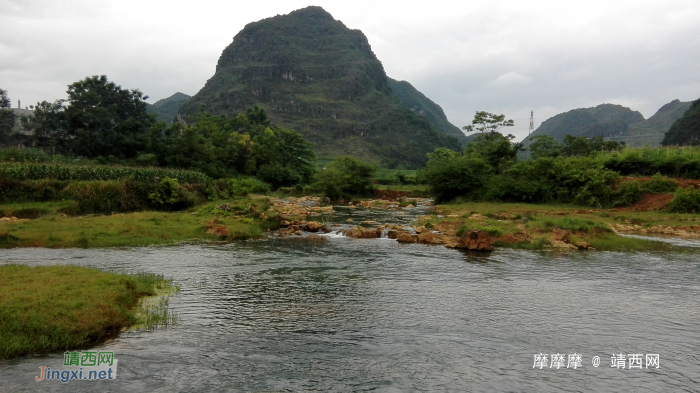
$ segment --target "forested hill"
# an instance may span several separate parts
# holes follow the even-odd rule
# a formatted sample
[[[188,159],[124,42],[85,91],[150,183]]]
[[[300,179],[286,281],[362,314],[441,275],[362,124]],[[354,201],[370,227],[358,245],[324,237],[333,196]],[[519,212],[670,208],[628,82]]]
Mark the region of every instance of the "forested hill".
[[[442,108],[419,91],[407,81],[398,81],[391,78],[388,78],[391,89],[405,107],[418,114],[426,116],[429,122],[439,130],[446,134],[454,136],[462,143],[466,139],[466,135],[457,127],[449,122]]]
[[[175,118],[179,109],[185,102],[192,97],[183,93],[178,92],[167,98],[162,99],[147,107],[147,113],[158,113],[158,119],[167,123],[171,123]]]
[[[625,133],[618,139],[625,141],[628,146],[639,147],[646,145],[651,146],[656,146],[660,145],[666,133],[671,127],[690,107],[693,102],[682,102],[677,99],[662,106],[655,114],[645,121],[630,125]]]
[[[644,121],[643,115],[637,111],[633,111],[629,108],[620,105],[608,104],[602,104],[592,108],[581,108],[562,113],[546,120],[535,130],[531,136],[545,135],[552,137],[557,141],[561,141],[565,135],[596,137],[594,136],[615,137],[622,135],[627,129],[630,124],[638,123]],[[527,139],[524,143],[528,144]]]
[[[421,116],[406,108],[394,92],[381,63],[372,51],[366,37],[361,31],[350,29],[319,7],[308,7],[285,15],[269,18],[249,24],[235,36],[232,43],[222,52],[214,74],[200,91],[181,107],[180,113],[185,116],[196,116],[202,104],[211,113],[234,115],[256,105],[265,109],[273,122],[287,128],[294,129],[316,145],[316,151],[321,159],[347,154],[384,166],[414,168],[423,165],[426,159],[425,154],[439,147],[460,148],[457,139],[438,130],[426,116]]]
[[[665,135],[662,144],[666,146],[670,145],[693,146],[700,145],[700,98],[699,100],[694,101],[690,107],[681,117],[676,120]]]

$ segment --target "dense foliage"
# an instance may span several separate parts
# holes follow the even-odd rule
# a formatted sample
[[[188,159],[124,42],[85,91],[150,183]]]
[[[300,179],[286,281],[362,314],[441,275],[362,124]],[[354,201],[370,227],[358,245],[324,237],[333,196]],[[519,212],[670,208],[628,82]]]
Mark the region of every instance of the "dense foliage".
[[[638,182],[620,183],[620,175],[616,172],[605,168],[594,155],[583,157],[560,157],[561,151],[556,154],[541,154],[534,159],[517,162],[515,157],[522,144],[512,142],[512,136],[505,136],[497,132],[487,131],[479,135],[476,141],[469,144],[463,152],[459,153],[443,149],[437,149],[430,154],[427,167],[419,172],[424,181],[428,184],[438,203],[448,201],[459,197],[476,201],[497,201],[539,203],[575,203],[593,206],[615,206],[629,204],[639,199],[641,193]],[[552,143],[537,151],[552,151]],[[551,138],[539,138],[544,142],[552,142]]]
[[[695,146],[700,145],[700,98],[692,103],[691,107],[677,120],[672,125],[663,138],[662,145],[667,146],[671,145],[690,146]]]
[[[184,183],[205,183],[209,181],[208,177],[201,172],[160,168],[145,168],[91,165],[80,165],[49,163],[28,163],[0,162],[0,179],[15,180],[39,180],[44,179],[82,181],[133,179],[139,181],[151,181],[168,177]]]
[[[371,196],[374,192],[372,181],[376,168],[349,156],[343,156],[337,158],[322,170],[316,174],[313,187],[332,200],[348,200],[355,196]]]
[[[68,99],[50,103],[45,101],[38,103],[34,110],[34,116],[27,124],[28,128],[33,131],[33,143],[40,147],[52,147],[73,155],[88,157],[108,156],[112,155],[121,158],[130,158],[147,149],[149,128],[155,124],[154,118],[146,112],[145,96],[138,90],[123,89],[103,75],[89,77],[68,86]]]
[[[309,182],[315,171],[315,156],[311,144],[294,131],[271,125],[264,110],[256,107],[233,118],[225,115],[215,116],[201,110],[192,125],[176,123],[152,136],[152,149],[158,164],[173,167],[189,168],[201,171],[214,178],[231,177],[238,174],[255,176],[270,184],[275,188]]]
[[[576,136],[568,135],[564,136],[562,143],[557,142],[554,138],[544,135],[538,135],[529,138],[530,144],[528,149],[530,152],[530,158],[551,157],[564,156],[564,157],[581,156],[587,156],[594,152],[620,151],[625,147],[625,142],[607,141],[601,136],[590,138],[583,136]]]

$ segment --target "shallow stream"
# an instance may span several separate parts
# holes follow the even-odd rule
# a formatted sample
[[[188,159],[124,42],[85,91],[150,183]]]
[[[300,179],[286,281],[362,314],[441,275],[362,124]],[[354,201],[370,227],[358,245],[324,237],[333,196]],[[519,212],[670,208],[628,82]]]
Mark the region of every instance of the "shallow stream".
[[[327,243],[274,238],[221,245],[198,245],[113,249],[17,249],[0,251],[0,260],[30,265],[73,264],[125,272],[152,271],[174,279],[182,290],[169,300],[180,321],[176,326],[154,331],[125,332],[97,349],[113,351],[119,361],[118,378],[113,381],[35,382],[41,366],[61,368],[64,355],[32,356],[0,363],[0,392],[41,391],[192,392],[231,391],[552,391],[699,391],[700,382],[700,257],[690,247],[677,247],[674,253],[536,252],[499,249],[489,254],[472,254],[439,246],[397,243],[390,239],[352,239],[330,234]],[[425,211],[419,208],[401,212],[376,210],[340,210],[332,217],[337,222],[372,220],[406,224]],[[611,367],[611,354],[659,354],[659,367],[636,369]],[[581,367],[533,367],[535,354],[582,354]],[[594,356],[600,356],[599,368],[592,365]]]

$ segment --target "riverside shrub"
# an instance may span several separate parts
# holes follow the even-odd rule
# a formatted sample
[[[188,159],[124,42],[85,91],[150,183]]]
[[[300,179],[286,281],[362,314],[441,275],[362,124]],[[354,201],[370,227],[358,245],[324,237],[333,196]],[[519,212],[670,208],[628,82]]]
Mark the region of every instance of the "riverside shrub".
[[[667,209],[668,211],[678,213],[700,213],[700,190],[689,187],[689,188],[679,190],[675,195],[674,199],[668,204]]]
[[[372,181],[376,168],[349,156],[343,156],[337,158],[323,169],[315,175],[314,189],[318,190],[331,200],[341,200],[350,199],[355,196],[369,196],[374,194],[374,188]]]

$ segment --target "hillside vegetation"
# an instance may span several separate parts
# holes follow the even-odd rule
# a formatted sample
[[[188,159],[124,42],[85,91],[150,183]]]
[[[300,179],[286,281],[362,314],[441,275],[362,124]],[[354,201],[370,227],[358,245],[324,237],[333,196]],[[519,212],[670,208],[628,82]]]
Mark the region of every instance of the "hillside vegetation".
[[[592,108],[581,108],[562,113],[546,120],[532,133],[531,137],[542,135],[553,137],[557,141],[562,141],[565,135],[593,137],[597,136],[612,137],[622,135],[627,129],[629,125],[645,121],[642,114],[620,105],[606,104],[602,104]],[[530,141],[524,140],[525,144],[528,145]]]
[[[666,146],[670,145],[693,146],[700,145],[700,99],[693,102],[691,107],[674,123],[665,135],[662,144]]]
[[[162,121],[168,124],[175,120],[179,109],[185,102],[192,97],[183,93],[178,92],[167,98],[162,99],[147,107],[147,112],[153,114],[157,114],[158,120]]]
[[[613,139],[617,141],[624,141],[629,146],[635,147],[648,146],[660,146],[665,134],[670,128],[676,120],[680,118],[691,106],[691,102],[682,102],[677,99],[663,106],[652,116],[648,119],[638,123],[630,124],[626,131],[620,136]]]
[[[381,63],[372,51],[366,37],[361,31],[350,29],[319,7],[309,7],[285,15],[269,18],[249,24],[235,36],[233,41],[221,54],[214,74],[202,89],[179,110],[186,117],[195,115],[203,104],[210,113],[234,115],[256,105],[266,110],[271,120],[283,127],[294,129],[315,145],[316,154],[322,159],[345,155],[350,155],[372,163],[388,167],[417,168],[426,162],[425,154],[438,147],[459,148],[459,143],[454,137],[441,132],[432,125],[426,116],[421,116],[406,108],[394,92]]]

